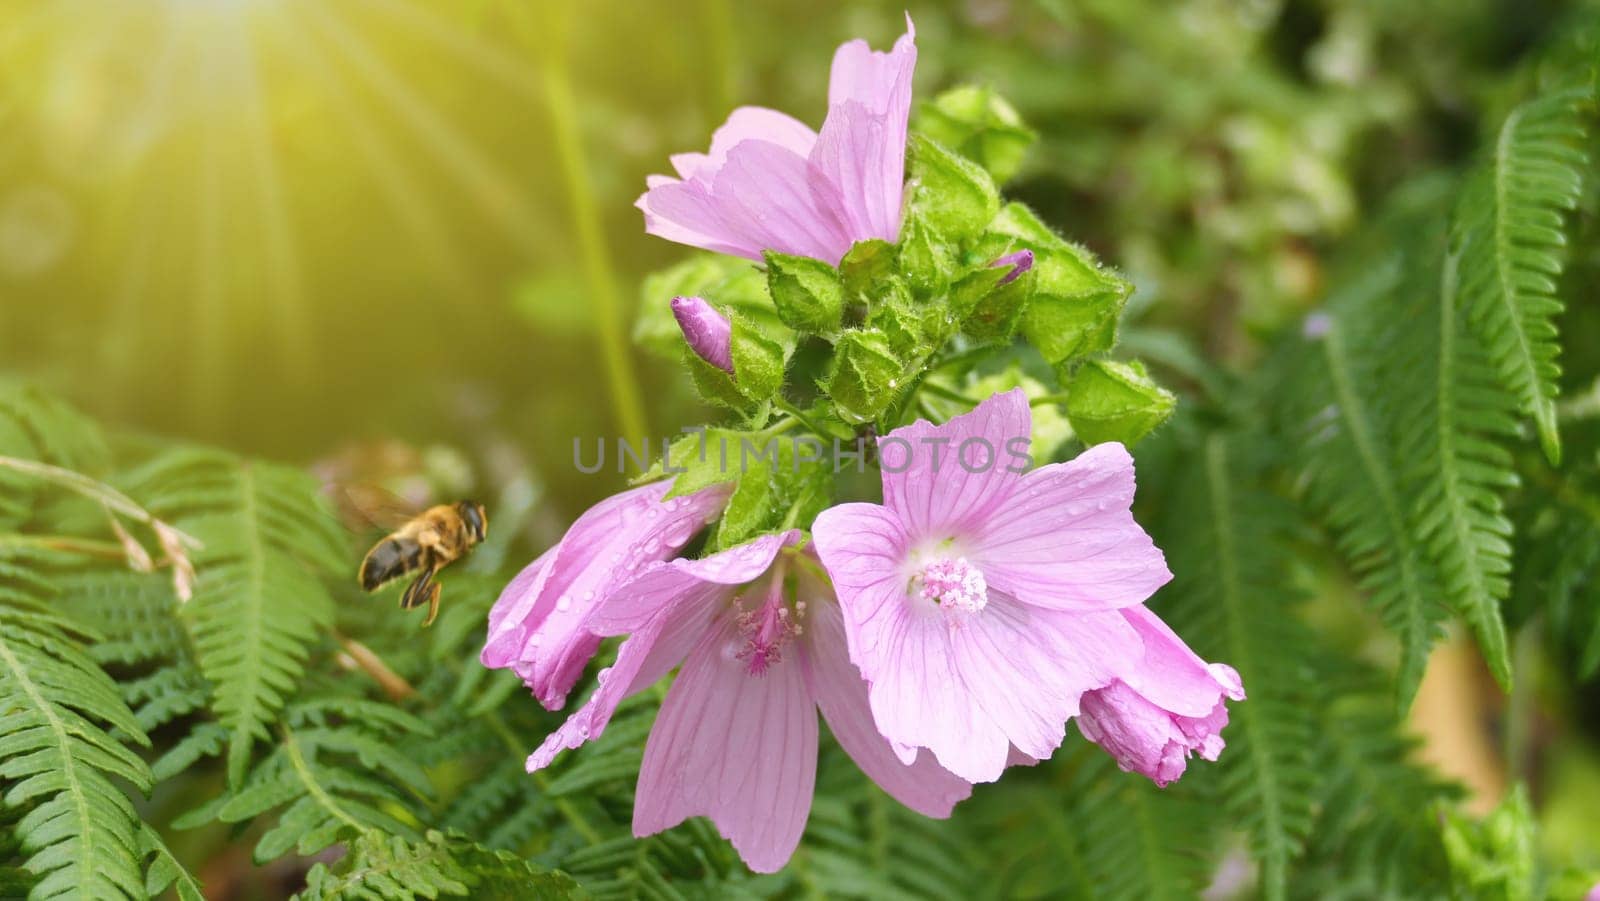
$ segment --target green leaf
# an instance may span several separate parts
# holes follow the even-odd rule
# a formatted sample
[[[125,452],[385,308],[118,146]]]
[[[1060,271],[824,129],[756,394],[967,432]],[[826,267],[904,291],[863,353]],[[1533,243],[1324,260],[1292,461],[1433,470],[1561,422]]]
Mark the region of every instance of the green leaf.
[[[1536,867],[1536,826],[1525,786],[1518,784],[1496,808],[1480,822],[1450,808],[1442,811],[1445,821],[1443,838],[1450,865],[1452,879],[1459,896],[1490,901],[1516,901],[1535,897]]]
[[[899,359],[908,360],[923,358],[932,353],[945,341],[952,330],[942,303],[919,303],[912,295],[908,287],[897,278],[891,278],[869,307],[865,323],[868,328],[882,332],[887,338],[892,351]]]
[[[565,901],[586,896],[567,875],[540,867],[517,855],[485,848],[464,838],[430,831],[420,842],[366,833],[356,839],[343,859],[336,864],[319,863],[306,874],[306,888],[294,897],[303,901],[344,901],[348,899],[403,899],[465,897],[487,901]]]
[[[762,534],[790,528],[806,528],[832,500],[831,449],[814,436],[806,435],[795,438],[785,435],[770,439],[766,455],[756,455],[752,461],[742,461],[737,483],[718,526],[713,545],[718,550],[742,544]]]
[[[59,618],[51,609],[52,594],[41,579],[26,573],[44,561],[0,543],[0,787],[0,807],[28,811],[14,826],[26,858],[24,867],[35,879],[29,898],[143,899],[146,895],[140,838],[144,828],[129,799],[112,779],[125,780],[139,790],[149,792],[153,781],[146,763],[128,744],[149,745],[149,741],[118,694],[116,684],[86,655],[84,642],[96,636]]]
[[[1171,415],[1176,405],[1176,396],[1151,380],[1142,363],[1093,360],[1082,365],[1072,377],[1067,404],[1067,412],[1074,432],[1087,444],[1115,441],[1132,446]]]
[[[738,474],[738,453],[749,443],[758,440],[755,433],[718,428],[708,428],[685,436],[672,443],[660,465],[652,474],[670,475],[676,471],[673,485],[664,499],[670,499],[695,493],[705,488],[734,480]]]
[[[847,331],[837,343],[832,367],[823,385],[841,418],[850,423],[861,424],[872,421],[898,397],[903,387],[904,366],[895,354],[889,336],[877,329]]]
[[[951,89],[918,106],[914,128],[982,165],[997,182],[1004,183],[1014,176],[1037,135],[1024,125],[1014,107],[987,87],[967,85]]]
[[[911,181],[914,186],[912,204],[916,218],[943,241],[959,241],[978,236],[1000,210],[999,192],[992,177],[982,167],[923,135],[913,135],[909,144]]]
[[[1438,291],[1417,291],[1420,301],[1403,340],[1397,341],[1391,356],[1399,384],[1401,458],[1410,462],[1406,472],[1413,530],[1436,568],[1447,603],[1474,631],[1485,660],[1498,682],[1509,691],[1512,679],[1511,660],[1501,609],[1510,589],[1512,525],[1504,513],[1503,493],[1518,484],[1511,454],[1504,445],[1517,439],[1516,399],[1495,382],[1494,371],[1475,336],[1462,325],[1458,302],[1461,248],[1454,248],[1439,261]]]
[[[946,290],[957,268],[956,253],[952,245],[924,219],[924,214],[914,207],[908,213],[902,226],[898,251],[899,271],[909,284],[924,296],[938,296]]]
[[[342,534],[327,510],[316,481],[299,471],[208,452],[176,451],[159,458],[134,478],[152,493],[151,509],[202,540],[204,547],[194,558],[198,575],[194,598],[181,610],[192,631],[199,666],[214,688],[213,711],[229,731],[229,782],[237,785],[247,769],[254,742],[269,739],[268,727],[301,680],[311,647],[333,622],[333,600],[320,578],[324,573],[343,572],[350,562]]]
[[[1300,414],[1308,500],[1333,531],[1341,556],[1352,566],[1360,586],[1401,644],[1396,693],[1401,706],[1409,705],[1419,685],[1431,647],[1440,637],[1444,613],[1436,572],[1413,527],[1404,474],[1406,467],[1394,438],[1398,426],[1378,387],[1377,355],[1363,353],[1347,333],[1346,320],[1362,325],[1372,324],[1376,311],[1391,305],[1395,283],[1394,266],[1375,268],[1348,285],[1332,305],[1335,309],[1316,345],[1306,348],[1310,384],[1289,389],[1304,407]]]
[[[1316,744],[1315,716],[1321,701],[1316,673],[1309,667],[1314,638],[1293,610],[1299,599],[1288,573],[1287,537],[1298,527],[1290,511],[1260,483],[1270,461],[1261,435],[1214,431],[1179,446],[1181,477],[1156,536],[1170,556],[1174,582],[1158,596],[1157,609],[1205,660],[1224,661],[1239,672],[1249,699],[1228,705],[1227,749],[1220,758],[1221,778],[1215,794],[1230,821],[1245,832],[1252,855],[1261,865],[1260,896],[1273,900],[1288,897],[1292,863],[1302,852],[1314,819],[1314,790],[1325,777],[1314,768],[1311,753]]]
[[[897,252],[895,246],[881,239],[868,239],[854,243],[841,260],[838,269],[842,284],[847,296],[851,298],[867,298],[874,294],[878,285],[895,271],[897,263]]]
[[[767,264],[768,286],[779,317],[785,324],[801,333],[826,334],[838,330],[843,312],[843,289],[838,272],[829,264],[811,258],[784,254],[768,250],[763,255]]]
[[[1462,248],[1461,295],[1471,327],[1485,345],[1501,383],[1517,397],[1523,413],[1533,419],[1546,457],[1554,464],[1560,461],[1560,445],[1555,404],[1559,389],[1558,343],[1555,319],[1564,307],[1555,292],[1566,252],[1565,213],[1577,206],[1589,160],[1583,150],[1594,97],[1588,86],[1552,91],[1515,107],[1500,128],[1488,165],[1470,182],[1458,215],[1459,244]]]

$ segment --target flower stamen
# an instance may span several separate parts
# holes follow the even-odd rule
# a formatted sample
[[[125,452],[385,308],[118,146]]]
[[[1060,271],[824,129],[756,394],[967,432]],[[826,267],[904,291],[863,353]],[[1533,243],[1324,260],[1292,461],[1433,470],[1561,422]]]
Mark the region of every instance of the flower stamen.
[[[987,605],[988,597],[987,583],[980,569],[972,564],[964,557],[941,557],[928,562],[912,579],[911,588],[921,600],[935,604],[950,615],[969,615],[979,612]]]

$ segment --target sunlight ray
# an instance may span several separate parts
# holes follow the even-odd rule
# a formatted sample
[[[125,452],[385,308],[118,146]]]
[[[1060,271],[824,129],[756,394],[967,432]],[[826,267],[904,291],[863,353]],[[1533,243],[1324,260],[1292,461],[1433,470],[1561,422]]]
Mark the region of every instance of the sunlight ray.
[[[476,295],[478,289],[450,234],[438,225],[438,217],[418,193],[408,187],[414,180],[405,162],[379,132],[362,106],[352,98],[343,74],[320,53],[315,51],[315,43],[285,31],[275,43],[302,70],[310,72],[324,92],[337,119],[354,142],[376,183],[423,255],[426,262],[446,289],[441,294],[451,302]],[[287,17],[278,17],[273,24],[287,26]]]
[[[377,92],[381,100],[407,125],[415,137],[468,191],[481,208],[523,251],[536,255],[552,243],[554,237],[523,198],[522,187],[499,171],[433,108],[410,91],[394,69],[384,62],[365,40],[321,5],[296,3],[296,9],[303,11],[316,30],[334,42],[357,70],[361,78]]]
[[[443,15],[405,0],[357,0],[370,8],[389,15],[392,23],[450,53],[479,71],[494,78],[527,97],[541,100],[543,89],[539,73],[522,58],[496,47]]]
[[[273,302],[273,322],[279,327],[289,381],[308,384],[315,353],[312,334],[307,321],[307,299],[301,261],[296,247],[267,116],[257,48],[242,14],[228,19],[228,39],[240,86],[239,97],[243,107],[247,146],[261,215],[266,263],[263,272],[269,302]]]
[[[201,421],[215,428],[221,421],[226,390],[225,383],[230,342],[227,329],[226,278],[222,229],[226,220],[222,194],[224,183],[219,128],[213,113],[217,84],[199,79],[193,88],[199,114],[193,118],[198,132],[198,174],[194,187],[195,220],[192,297],[194,316],[192,353],[197,365],[191,382],[195,387],[189,399]],[[191,45],[195,48],[195,71],[215,73],[226,68],[216,43],[197,33]]]
[[[149,290],[158,236],[167,232],[164,227],[170,218],[168,205],[146,201],[152,185],[145,177],[121,180],[111,193],[109,222],[114,228],[132,222],[126,233],[133,235],[125,245],[112,293],[111,324],[115,343],[109,359],[116,378],[109,380],[117,403],[123,403],[137,389],[135,375],[143,342],[147,340],[146,321],[151,312],[145,308],[152,296]],[[179,42],[171,7],[163,7],[160,49],[154,54],[150,76],[135,107],[154,132],[170,128],[179,56]],[[148,157],[141,163],[146,170],[149,166]]]

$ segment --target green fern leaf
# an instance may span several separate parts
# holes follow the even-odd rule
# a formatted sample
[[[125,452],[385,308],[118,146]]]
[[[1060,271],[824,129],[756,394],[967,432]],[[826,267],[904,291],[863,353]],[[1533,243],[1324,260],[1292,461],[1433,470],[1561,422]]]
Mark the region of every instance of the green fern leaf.
[[[1365,887],[1364,897],[1400,897],[1420,886],[1444,884],[1449,875],[1436,812],[1439,804],[1460,798],[1461,790],[1413,761],[1417,742],[1404,734],[1404,727],[1387,698],[1381,678],[1364,666],[1344,660],[1324,659],[1319,667],[1329,702],[1319,706],[1318,770],[1326,775],[1318,784],[1319,819],[1303,866],[1296,874],[1297,891],[1306,896],[1355,884]]]
[[[1311,761],[1318,691],[1305,654],[1314,642],[1293,612],[1294,596],[1283,569],[1282,541],[1293,525],[1288,511],[1256,485],[1262,464],[1256,436],[1235,437],[1219,432],[1206,435],[1193,455],[1200,463],[1180,485],[1158,543],[1170,549],[1175,580],[1160,596],[1158,608],[1205,659],[1226,662],[1239,672],[1249,699],[1229,706],[1231,721],[1224,734],[1228,746],[1219,763],[1218,804],[1248,836],[1252,854],[1260,863],[1263,895],[1275,899],[1286,897],[1291,863],[1300,855],[1313,821],[1315,773]]]
[[[1516,395],[1522,412],[1533,419],[1545,454],[1553,464],[1561,459],[1556,410],[1559,347],[1555,319],[1563,306],[1556,294],[1566,243],[1564,213],[1578,205],[1587,158],[1581,149],[1594,92],[1588,87],[1570,87],[1540,95],[1514,108],[1499,130],[1489,161],[1469,184],[1460,209],[1461,295],[1471,327],[1486,347],[1500,382]]]
[[[574,882],[564,874],[542,869],[509,853],[490,851],[461,838],[430,831],[423,841],[413,842],[367,833],[352,842],[345,860],[336,866],[317,864],[307,875],[307,888],[294,897],[308,901],[342,901],[346,899],[373,899],[379,901],[464,896],[479,899],[529,899],[533,901],[555,901],[582,896]]]
[[[1400,266],[1394,260],[1355,279],[1330,303],[1330,312],[1307,355],[1302,377],[1307,381],[1293,390],[1294,402],[1306,406],[1298,415],[1307,500],[1333,533],[1339,552],[1355,572],[1358,584],[1401,645],[1396,694],[1402,706],[1408,705],[1420,682],[1431,647],[1441,636],[1445,612],[1435,570],[1412,526],[1409,486],[1402,477],[1410,465],[1397,449],[1398,414],[1389,391],[1380,350],[1387,344],[1362,330],[1384,320],[1380,314],[1400,284]]]
[[[0,378],[0,455],[38,461],[82,472],[103,472],[109,457],[104,437],[96,425],[59,400],[36,388]],[[35,499],[40,486],[32,479],[16,472],[0,470],[0,528],[14,527],[35,515]]]
[[[1438,292],[1418,291],[1404,339],[1395,343],[1397,393],[1402,399],[1400,457],[1409,463],[1405,473],[1414,533],[1434,566],[1445,601],[1473,629],[1486,662],[1501,685],[1510,690],[1511,661],[1500,607],[1509,592],[1512,523],[1505,515],[1502,493],[1518,484],[1510,453],[1504,445],[1516,436],[1515,400],[1497,383],[1475,336],[1462,326],[1457,308],[1458,274],[1462,261],[1461,248],[1454,248],[1441,260]]]
[[[10,551],[5,554],[0,581],[0,780],[5,786],[0,805],[26,811],[14,827],[28,856],[26,868],[36,879],[29,898],[135,899],[144,897],[145,879],[140,834],[144,827],[125,793],[111,780],[122,779],[140,791],[149,791],[153,781],[147,764],[124,743],[150,744],[114,684],[84,651],[83,640],[96,637],[52,612],[44,601],[46,594],[28,592],[40,583],[13,577],[27,564]]]
[[[182,451],[159,458],[132,478],[135,485],[145,485],[151,508],[197,537],[205,546],[194,558],[198,574],[194,598],[182,611],[193,636],[197,662],[214,689],[213,713],[229,731],[228,766],[230,784],[238,785],[245,775],[255,742],[270,740],[269,727],[301,679],[310,649],[333,622],[333,600],[318,576],[340,566],[343,537],[322,508],[314,481],[295,471],[205,452]]]

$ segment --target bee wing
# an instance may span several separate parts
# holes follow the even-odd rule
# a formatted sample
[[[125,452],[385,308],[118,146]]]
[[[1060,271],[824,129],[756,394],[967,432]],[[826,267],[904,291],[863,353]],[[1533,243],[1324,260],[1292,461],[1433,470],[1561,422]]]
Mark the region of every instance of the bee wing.
[[[354,482],[336,485],[333,498],[341,519],[348,526],[354,529],[377,529],[388,531],[397,529],[420,512],[424,506],[408,500],[377,484],[366,482]]]

